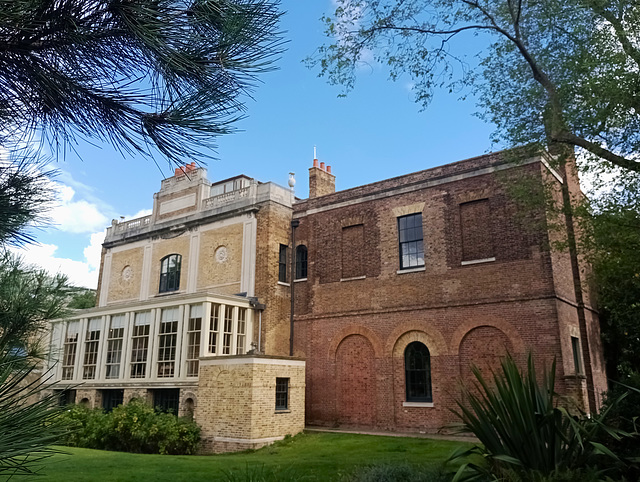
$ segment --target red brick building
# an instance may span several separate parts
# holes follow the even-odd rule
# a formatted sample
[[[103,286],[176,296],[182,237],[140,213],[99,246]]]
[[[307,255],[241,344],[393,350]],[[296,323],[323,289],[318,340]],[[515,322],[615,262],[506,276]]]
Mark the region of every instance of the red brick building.
[[[453,420],[450,411],[458,394],[460,380],[470,380],[472,363],[485,370],[496,365],[506,350],[522,360],[531,349],[539,363],[557,358],[557,391],[574,397],[589,411],[598,409],[606,383],[597,314],[592,307],[584,263],[568,251],[549,249],[571,229],[571,219],[554,219],[541,209],[524,217],[504,187],[525,177],[539,187],[546,181],[558,203],[581,195],[575,171],[565,175],[555,172],[542,155],[514,165],[499,152],[335,193],[332,170],[316,163],[310,170],[310,197],[293,205],[293,220],[300,222],[295,230],[295,355],[306,358],[306,418],[308,424],[376,427],[381,429],[434,431]],[[560,229],[550,230],[551,221]]]

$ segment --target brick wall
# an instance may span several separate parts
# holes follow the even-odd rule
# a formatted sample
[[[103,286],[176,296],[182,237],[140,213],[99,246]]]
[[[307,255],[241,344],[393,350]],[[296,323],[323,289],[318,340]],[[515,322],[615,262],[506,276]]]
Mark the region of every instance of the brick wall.
[[[228,285],[232,283],[229,294],[240,293],[240,285],[243,249],[243,220],[242,217],[237,223],[221,228],[202,231],[200,237],[198,264],[197,289],[216,293],[220,291],[222,285]],[[222,248],[226,251],[226,256],[223,260],[216,258],[216,252]]]
[[[289,332],[290,300],[290,264],[291,260],[290,231],[291,209],[275,203],[268,203],[263,205],[257,214],[256,268],[255,275],[255,292],[260,302],[266,304],[266,308],[263,313],[261,338],[262,342],[262,352],[268,355],[285,356],[289,354]],[[279,250],[281,244],[289,246],[288,252],[287,275],[287,284],[278,283],[278,272]],[[254,323],[255,332],[254,340],[258,339],[258,323]]]
[[[112,254],[110,280],[108,292],[108,302],[120,302],[125,301],[138,300],[140,296],[140,291],[143,272],[143,248],[140,247],[116,252]],[[124,272],[125,267],[127,271],[126,276]]]
[[[531,349],[539,365],[558,359],[558,390],[582,398],[581,385],[563,376],[572,374],[569,331],[579,327],[569,288],[574,280],[564,254],[550,251],[546,214],[541,208],[521,217],[518,204],[510,197],[504,184],[524,176],[540,184],[549,171],[539,162],[507,167],[498,153],[295,203],[293,216],[301,222],[296,236],[309,247],[308,279],[296,285],[296,353],[307,358],[307,423],[326,425],[355,425],[392,429],[434,431],[453,420],[449,409],[455,406],[460,380],[470,380],[470,364],[478,365],[485,373],[498,364],[500,356],[508,351],[522,364]],[[431,354],[432,405],[406,403],[404,351],[411,339],[422,341]],[[424,268],[404,271],[400,265],[397,217],[418,212],[423,216]],[[363,249],[361,255],[364,279],[343,280],[345,242],[355,244],[345,233],[344,228],[362,224]],[[594,339],[598,324],[591,319],[592,333]],[[562,302],[559,291],[568,296]]]
[[[204,453],[244,450],[251,448],[258,448],[288,435],[295,435],[304,429],[305,365],[303,361],[289,358],[236,356],[238,357],[210,357],[201,360],[198,394],[198,408],[195,419],[202,429],[202,449]],[[276,410],[276,378],[289,378],[289,393],[287,410]]]

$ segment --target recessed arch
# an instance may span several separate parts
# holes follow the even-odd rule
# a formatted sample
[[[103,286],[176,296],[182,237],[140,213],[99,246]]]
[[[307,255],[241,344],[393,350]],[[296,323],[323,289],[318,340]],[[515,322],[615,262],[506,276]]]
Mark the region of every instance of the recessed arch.
[[[383,352],[382,348],[382,344],[378,335],[368,328],[360,325],[351,324],[338,331],[332,338],[328,346],[328,351],[329,359],[335,360],[335,358],[338,347],[343,340],[350,335],[363,335],[371,344],[374,352],[374,356],[377,358],[381,357]]]
[[[451,354],[459,356],[460,346],[465,336],[474,329],[483,326],[494,327],[504,333],[509,340],[513,348],[514,354],[524,353],[526,351],[524,342],[515,327],[506,321],[499,318],[472,318],[461,324],[456,330],[451,338],[450,349]]]

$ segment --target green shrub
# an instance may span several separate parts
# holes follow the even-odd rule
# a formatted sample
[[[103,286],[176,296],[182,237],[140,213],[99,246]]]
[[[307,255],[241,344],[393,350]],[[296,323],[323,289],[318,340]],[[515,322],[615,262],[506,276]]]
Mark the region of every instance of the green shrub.
[[[107,433],[107,415],[100,409],[90,409],[82,405],[68,405],[61,417],[69,429],[61,442],[65,445],[84,448],[101,449],[104,445],[104,439]]]
[[[605,424],[606,412],[590,418],[583,414],[572,416],[566,409],[557,406],[555,391],[555,361],[550,370],[543,370],[540,383],[537,378],[535,366],[530,354],[526,373],[521,373],[513,359],[508,356],[503,360],[500,371],[493,374],[491,383],[487,382],[476,367],[474,371],[477,382],[475,389],[465,388],[456,413],[462,421],[465,429],[475,435],[483,445],[459,452],[451,458],[475,455],[479,457],[462,465],[455,478],[492,477],[516,481],[589,481],[589,474],[610,470],[619,462],[618,457],[598,441],[605,435],[616,440],[621,440],[624,433]]]
[[[200,428],[193,422],[170,414],[157,412],[150,406],[142,401],[134,399],[127,404],[119,406],[107,414],[98,409],[91,410],[81,406],[71,406],[64,415],[71,429],[64,443],[77,447],[151,454],[189,455],[197,452],[200,439]]]
[[[346,480],[350,482],[447,482],[451,481],[451,476],[446,473],[443,468],[428,468],[418,467],[406,464],[385,464],[365,467],[356,470],[354,474]]]

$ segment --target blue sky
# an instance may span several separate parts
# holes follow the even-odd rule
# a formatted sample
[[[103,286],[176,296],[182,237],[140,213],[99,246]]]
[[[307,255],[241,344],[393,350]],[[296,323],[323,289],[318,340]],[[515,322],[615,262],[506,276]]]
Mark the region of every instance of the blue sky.
[[[345,98],[338,98],[342,88],[329,85],[324,78],[317,78],[318,70],[309,70],[302,61],[325,41],[321,17],[333,9],[332,0],[282,0],[282,8],[287,11],[281,25],[287,40],[286,50],[277,64],[279,70],[262,75],[251,99],[247,101],[247,117],[235,125],[239,132],[218,138],[217,160],[207,162],[208,176],[211,182],[243,173],[262,181],[273,181],[286,187],[289,172],[296,172],[296,196],[304,198],[308,196],[308,168],[312,165],[314,145],[319,159],[331,165],[336,178],[336,189],[340,190],[432,167],[482,154],[493,149],[489,137],[493,128],[472,115],[476,109],[472,98],[461,103],[456,94],[438,93],[429,108],[422,112],[412,99],[409,78],[391,82],[383,68],[375,65],[361,69],[354,90]],[[152,160],[140,157],[125,157],[107,146],[78,145],[77,153],[69,152],[54,164],[59,171],[59,205],[51,216],[57,226],[37,232],[38,246],[31,246],[23,252],[27,261],[67,273],[76,284],[96,288],[102,232],[114,217],[144,215],[152,206],[153,193],[159,190],[161,179],[173,175],[173,169],[160,156],[156,160],[160,170]],[[470,35],[465,38],[471,50],[477,38]]]

